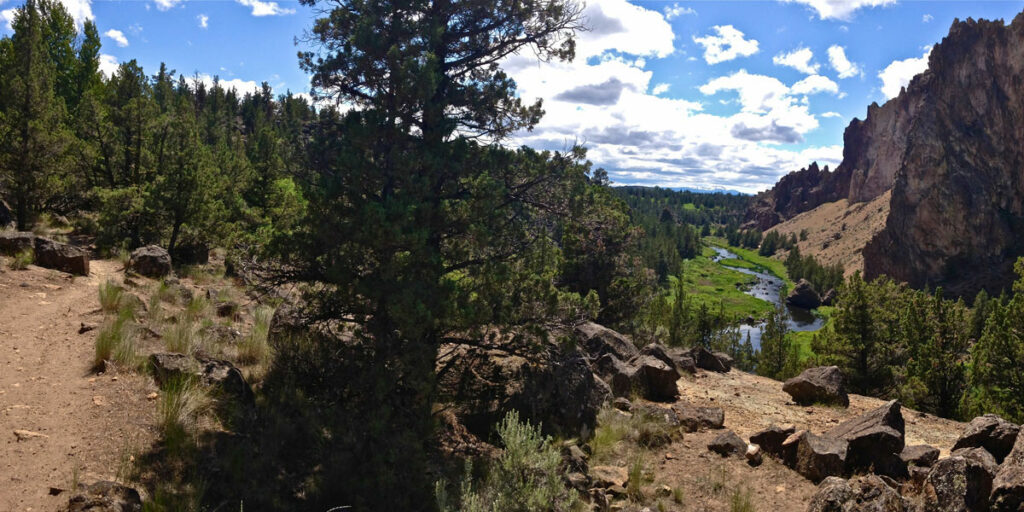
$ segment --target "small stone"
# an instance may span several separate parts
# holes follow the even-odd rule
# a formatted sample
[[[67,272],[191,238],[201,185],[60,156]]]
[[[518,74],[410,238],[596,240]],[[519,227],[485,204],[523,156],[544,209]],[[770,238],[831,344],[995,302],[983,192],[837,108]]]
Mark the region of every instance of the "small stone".
[[[149,401],[155,400],[157,399],[159,395],[155,392],[151,392],[146,396],[147,400],[151,400]]]
[[[757,466],[761,465],[763,461],[762,456],[762,452],[759,446],[755,444],[749,444],[746,451],[745,455],[749,465],[753,466]]]
[[[104,397],[98,395],[93,397],[92,401],[93,401],[94,405],[99,406],[104,406],[108,405]]]
[[[655,492],[656,496],[667,497],[672,495],[672,488],[667,485],[662,485],[657,488]]]
[[[13,431],[14,434],[18,442],[30,439],[37,438],[48,438],[49,436],[41,433],[25,430],[18,429]]]

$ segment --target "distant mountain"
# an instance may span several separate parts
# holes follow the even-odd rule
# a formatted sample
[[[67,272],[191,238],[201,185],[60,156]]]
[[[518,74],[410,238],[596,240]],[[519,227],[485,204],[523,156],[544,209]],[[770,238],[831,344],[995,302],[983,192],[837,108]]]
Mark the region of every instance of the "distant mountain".
[[[851,206],[871,201],[892,190],[885,226],[863,248],[865,276],[887,275],[917,287],[942,286],[956,295],[972,295],[982,288],[995,292],[1012,282],[1012,263],[1024,253],[1024,12],[1007,25],[1001,21],[971,20],[953,22],[949,34],[931,51],[928,70],[914,78],[902,93],[882,106],[870,105],[865,121],[853,120],[844,133],[843,162],[833,171],[812,166],[783,177],[774,188],[757,196],[745,216],[748,225],[766,228],[827,203],[846,198]]]
[[[648,188],[669,190],[679,192],[688,192],[702,194],[712,194],[719,193],[723,194],[744,196],[749,194],[734,190],[725,188],[717,189],[705,189],[686,187],[666,187],[652,186],[632,185],[613,183],[612,186],[619,188],[631,187],[636,188]]]

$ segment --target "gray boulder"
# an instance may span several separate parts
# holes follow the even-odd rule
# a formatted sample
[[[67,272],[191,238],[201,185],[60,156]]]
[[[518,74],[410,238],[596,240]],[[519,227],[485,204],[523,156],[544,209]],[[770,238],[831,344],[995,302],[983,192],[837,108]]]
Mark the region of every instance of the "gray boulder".
[[[927,476],[922,494],[925,510],[929,512],[981,512],[989,510],[989,499],[992,489],[993,476],[981,462],[962,456],[951,456],[935,463]]]
[[[995,477],[990,502],[993,511],[1018,512],[1024,509],[1024,435],[1018,434],[1016,442],[1012,451],[1004,460]]]
[[[575,332],[591,359],[595,360],[606,354],[610,353],[622,361],[628,361],[638,354],[638,350],[631,341],[619,333],[593,322],[586,322],[576,327]]]
[[[831,476],[824,479],[818,486],[817,490],[813,496],[807,510],[809,512],[846,512],[848,509],[847,505],[853,498],[853,491],[848,482],[840,477]]]
[[[727,430],[714,438],[708,445],[708,449],[724,457],[732,455],[740,456],[744,455],[747,449],[747,443],[743,441],[740,437],[730,430]]]
[[[808,405],[816,403],[837,404],[845,407],[849,407],[849,400],[845,385],[845,379],[841,370],[836,366],[810,368],[805,370],[801,374],[786,381],[783,386],[783,390],[790,395],[797,404]]]
[[[868,471],[894,477],[906,477],[906,465],[900,457],[904,447],[905,426],[899,402],[894,400],[878,408],[846,421],[827,431],[824,435],[845,441],[849,444],[850,455],[847,459],[847,470],[851,472]]]
[[[641,354],[630,363],[634,368],[633,381],[643,392],[645,398],[654,401],[674,402],[679,396],[677,382],[680,376],[677,370],[654,357]]]
[[[797,307],[807,309],[815,309],[821,305],[821,298],[810,282],[805,279],[801,279],[795,286],[793,290],[787,295],[786,300],[787,304]]]
[[[34,245],[35,255],[35,263],[42,267],[54,269],[73,274],[87,276],[89,272],[89,253],[85,249],[36,236]]]
[[[244,378],[241,372],[231,363],[225,360],[201,357],[177,353],[155,353],[150,355],[150,362],[156,382],[162,388],[179,379],[196,379],[203,384],[214,388],[226,395],[237,399],[246,404],[251,404],[254,399],[253,391]]]
[[[816,483],[820,482],[830,476],[842,475],[845,469],[848,451],[847,443],[843,440],[817,435],[804,431],[800,437],[797,445],[794,469],[804,477]]]
[[[36,235],[30,232],[0,232],[0,255],[14,256],[25,251],[34,249]]]
[[[986,414],[986,415],[974,418],[954,445],[953,450],[957,450],[962,448],[981,447],[989,451],[998,463],[1002,463],[1004,459],[1012,450],[1020,429],[1018,425],[1009,422],[994,414]]]
[[[679,374],[687,373],[692,374],[696,372],[696,367],[693,359],[681,353],[682,352],[673,351],[660,344],[651,343],[640,350],[640,354],[654,357],[670,366],[675,368]]]
[[[172,262],[170,254],[163,248],[155,245],[149,245],[135,249],[131,254],[128,265],[128,269],[140,275],[156,279],[164,277],[168,275],[172,272]]]
[[[922,467],[931,467],[938,459],[940,452],[938,449],[928,445],[914,445],[910,446],[905,446],[899,457],[907,464]]]
[[[702,347],[695,347],[690,350],[688,355],[693,359],[697,368],[720,373],[727,373],[731,368],[732,360],[727,356],[723,358],[721,353],[714,353]]]
[[[632,377],[633,373],[632,369],[612,354],[608,353],[601,356],[597,361],[594,366],[597,373],[609,386],[614,397],[629,397],[632,393],[633,382]]]
[[[900,494],[882,479],[875,475],[865,475],[846,481],[837,477],[829,477],[822,481],[808,508],[808,512],[903,512],[906,508],[904,501]]]
[[[783,442],[790,436],[795,433],[795,428],[791,426],[784,428],[774,425],[772,425],[767,428],[754,434],[750,438],[750,442],[759,446],[766,453],[780,460],[784,460],[784,454],[782,446]]]
[[[676,414],[681,429],[686,432],[696,432],[702,429],[721,429],[724,425],[724,412],[721,408],[713,407],[694,407],[688,404],[680,402],[672,405],[672,409]]]

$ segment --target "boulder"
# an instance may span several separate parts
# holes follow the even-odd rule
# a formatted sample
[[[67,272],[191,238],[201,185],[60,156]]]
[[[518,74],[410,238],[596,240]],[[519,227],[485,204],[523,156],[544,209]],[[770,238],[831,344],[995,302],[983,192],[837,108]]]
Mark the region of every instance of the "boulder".
[[[631,395],[633,390],[633,383],[632,379],[633,373],[632,369],[612,354],[608,353],[601,356],[594,365],[598,375],[608,384],[614,396],[619,397],[627,397]]]
[[[837,404],[845,407],[849,407],[849,399],[845,387],[845,379],[841,370],[836,366],[828,366],[826,367],[816,367],[805,370],[798,376],[788,379],[783,386],[783,390],[790,395],[797,404],[808,405],[816,403]]]
[[[762,450],[758,445],[754,444],[749,444],[746,449],[745,456],[749,465],[754,466],[759,466],[763,461]]]
[[[808,506],[807,512],[845,512],[848,510],[847,505],[853,498],[853,491],[848,482],[842,478],[831,476],[824,479],[819,485]]]
[[[994,478],[999,469],[999,466],[992,455],[986,449],[975,447],[973,448],[964,448],[952,451],[950,455],[963,457],[973,461],[980,465]]]
[[[1024,466],[1016,464],[1008,464],[1004,462],[993,481],[990,499],[991,510],[1001,512],[1019,512],[1024,509]]]
[[[205,385],[214,387],[223,393],[240,400],[245,403],[252,403],[254,396],[252,390],[239,370],[228,361],[210,358],[199,358],[189,355],[177,353],[155,353],[150,355],[150,361],[156,382],[162,388],[177,379],[196,378]]]
[[[848,446],[846,442],[842,440],[813,434],[809,432],[804,432],[797,446],[794,470],[806,478],[817,483],[830,476],[835,476],[843,474],[846,464]]]
[[[732,362],[730,358],[726,359],[722,359],[717,355],[721,353],[714,353],[702,347],[695,347],[690,350],[688,355],[693,359],[697,368],[722,373],[730,371]]]
[[[147,277],[158,279],[169,275],[172,271],[172,262],[170,254],[163,248],[155,245],[149,245],[135,249],[131,254],[128,265],[128,270]]]
[[[721,408],[713,407],[694,407],[684,403],[677,403],[672,405],[672,410],[676,413],[681,429],[686,432],[696,432],[701,429],[718,429],[723,428],[724,422],[724,412]]]
[[[142,500],[139,492],[135,489],[111,481],[102,481],[86,486],[81,484],[78,491],[69,498],[67,512],[140,512],[142,508]]]
[[[741,455],[746,453],[747,449],[747,444],[740,437],[730,430],[727,430],[717,436],[707,445],[709,450],[725,457],[732,455]]]
[[[686,356],[679,352],[674,352],[662,345],[653,343],[644,347],[640,350],[640,354],[654,357],[670,366],[675,368],[679,374],[687,373],[692,374],[696,372],[695,364],[691,357]]]
[[[993,476],[982,463],[962,456],[952,456],[935,462],[927,477],[922,494],[925,510],[929,512],[980,512],[989,510],[989,499],[992,489]]]
[[[638,354],[638,350],[631,341],[619,333],[593,322],[586,322],[576,327],[575,332],[591,359],[597,359],[606,354],[612,354],[622,361],[628,361]]]
[[[0,232],[0,255],[14,256],[25,251],[34,249],[36,236],[30,232]]]
[[[588,456],[575,444],[570,444],[562,447],[561,453],[564,467],[571,472],[579,472],[584,474],[588,473]]]
[[[641,355],[630,362],[634,367],[632,380],[636,386],[643,390],[644,397],[653,401],[660,401],[673,402],[680,396],[676,382],[681,377],[676,369],[651,356]]]
[[[595,466],[590,468],[590,475],[594,486],[599,488],[624,487],[628,481],[628,473],[626,468],[611,466]]]
[[[795,432],[795,428],[791,426],[784,428],[772,425],[767,428],[754,434],[750,438],[750,442],[759,446],[766,453],[780,460],[784,460],[784,455],[782,445],[785,440]]]
[[[821,306],[833,306],[836,300],[837,296],[837,292],[834,288],[829,290],[821,297]]]
[[[35,263],[40,266],[74,274],[87,276],[89,272],[89,253],[85,249],[36,236],[34,245],[35,255]]]
[[[616,397],[612,402],[612,406],[616,409],[621,411],[628,412],[632,409],[632,404],[628,398],[622,397]]]
[[[937,460],[940,454],[938,449],[928,445],[914,445],[910,446],[905,446],[899,457],[907,464],[922,467],[931,467]]]
[[[819,486],[808,508],[808,512],[903,512],[906,508],[904,501],[898,492],[881,478],[875,475],[865,475],[846,481],[837,477],[826,478]]]
[[[906,477],[906,465],[900,457],[904,447],[905,426],[899,402],[894,400],[878,408],[846,421],[827,431],[824,435],[848,442],[850,455],[847,459],[847,470],[851,472],[864,471],[873,471],[877,473],[895,477]]]
[[[680,424],[677,413],[671,408],[658,406],[658,405],[643,403],[632,404],[631,412],[634,414],[640,414],[657,421],[674,427]]]
[[[990,452],[998,463],[1002,463],[1004,459],[1012,450],[1020,429],[1018,425],[1009,422],[994,414],[987,414],[973,419],[954,445],[953,450],[964,448],[977,447],[984,448]]]
[[[786,303],[793,306],[810,310],[821,306],[821,299],[818,293],[814,289],[812,284],[805,279],[800,279],[793,289],[786,297]]]
[[[797,450],[802,440],[807,433],[805,429],[799,429],[787,437],[782,443],[779,449],[781,453],[781,461],[788,467],[794,468],[796,465]]]

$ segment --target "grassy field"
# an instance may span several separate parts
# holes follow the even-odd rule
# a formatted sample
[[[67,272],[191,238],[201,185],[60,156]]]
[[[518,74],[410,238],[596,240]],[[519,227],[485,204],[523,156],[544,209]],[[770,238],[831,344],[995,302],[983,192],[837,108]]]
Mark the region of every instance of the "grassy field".
[[[772,307],[770,303],[745,294],[740,287],[748,285],[755,281],[754,277],[728,268],[713,261],[714,251],[705,247],[703,254],[693,259],[684,262],[683,278],[686,285],[687,292],[697,300],[717,309],[721,304],[727,314],[737,317],[744,317],[748,315],[759,317],[770,311]]]
[[[731,266],[761,270],[766,271],[782,279],[786,282],[786,290],[790,289],[794,285],[789,277],[783,261],[767,257],[762,256],[755,250],[748,249],[729,246],[723,238],[717,237],[705,237],[704,243],[726,249],[739,256],[740,260],[734,259],[723,260],[723,264]]]
[[[811,348],[811,343],[814,336],[818,335],[828,329],[832,328],[833,324],[832,314],[835,308],[827,306],[822,306],[814,311],[816,315],[826,320],[822,328],[816,331],[812,331],[790,332],[788,335],[793,342],[799,344],[801,360],[813,356],[814,354]]]

